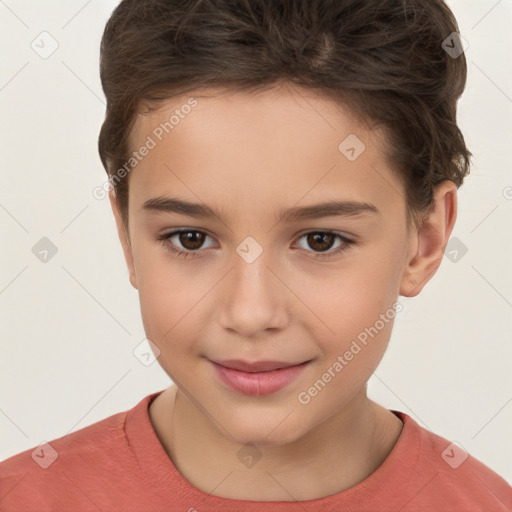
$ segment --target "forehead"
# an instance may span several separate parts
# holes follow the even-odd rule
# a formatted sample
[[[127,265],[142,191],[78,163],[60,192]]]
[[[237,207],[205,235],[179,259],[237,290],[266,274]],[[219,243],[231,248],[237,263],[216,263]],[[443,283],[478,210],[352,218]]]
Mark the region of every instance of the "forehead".
[[[147,110],[147,103],[140,105],[140,113],[130,135],[130,142],[135,146],[139,140],[162,124],[167,123],[167,128],[174,132],[178,125],[190,127],[197,131],[206,125],[217,132],[243,125],[246,132],[248,128],[245,123],[250,120],[254,130],[270,128],[266,135],[294,135],[297,139],[298,131],[309,137],[315,131],[328,129],[335,131],[348,127],[361,133],[368,131],[356,119],[350,110],[350,105],[336,101],[324,92],[312,90],[289,84],[282,84],[271,88],[254,92],[216,88],[202,88],[177,96],[151,104],[152,110]],[[292,134],[294,125],[298,129]],[[287,127],[284,131],[277,128]]]
[[[146,144],[153,147],[136,166],[130,177],[130,202],[139,206],[150,197],[167,194],[187,196],[191,201],[204,197],[212,200],[215,206],[223,207],[226,202],[239,202],[247,207],[261,199],[294,204],[302,198],[315,200],[328,193],[339,199],[373,202],[397,201],[396,195],[403,196],[398,178],[388,166],[383,134],[375,130],[371,131],[356,120],[347,107],[320,93],[302,88],[285,86],[256,93],[215,89],[202,89],[164,101],[157,110],[139,115],[131,135],[131,146],[135,151]]]

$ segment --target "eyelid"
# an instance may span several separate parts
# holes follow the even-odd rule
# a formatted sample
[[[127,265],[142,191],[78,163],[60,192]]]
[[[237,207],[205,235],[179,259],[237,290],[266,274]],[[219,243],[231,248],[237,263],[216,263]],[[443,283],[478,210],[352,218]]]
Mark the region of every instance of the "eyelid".
[[[348,239],[352,241],[356,241],[357,236],[344,231],[340,231],[335,229],[325,228],[315,228],[311,229],[307,229],[303,231],[296,235],[297,239],[307,234],[314,233],[325,233],[339,236]]]
[[[313,228],[304,230],[295,235],[295,238],[301,238],[307,234],[314,233],[326,233],[334,235],[338,235],[351,241],[355,242],[358,238],[357,236],[343,231],[338,231],[333,229],[325,228]],[[208,231],[202,228],[188,227],[182,228],[175,228],[157,235],[158,239],[166,238],[178,234],[182,232],[198,232],[206,235],[215,240],[215,236],[211,235]]]
[[[344,232],[340,232],[329,229],[308,229],[296,235],[295,238],[296,239],[295,246],[300,239],[309,234],[318,233],[332,235],[338,238],[342,243],[333,250],[325,252],[317,252],[305,249],[297,248],[312,254],[314,259],[327,259],[331,256],[338,255],[351,248],[356,242],[351,234],[347,236]],[[161,241],[164,246],[171,252],[177,253],[178,255],[194,257],[202,252],[207,248],[202,248],[195,250],[182,249],[178,247],[172,247],[176,244],[165,244],[171,238],[183,232],[195,232],[203,234],[212,239],[216,239],[206,231],[198,228],[190,228],[184,227],[173,229],[170,231],[157,235],[157,240]]]
[[[161,240],[164,242],[177,235],[183,232],[195,232],[203,234],[211,239],[215,239],[215,237],[211,235],[206,231],[202,229],[194,228],[177,228],[163,233],[157,236],[157,240]],[[194,253],[198,253],[204,250],[204,248],[201,248],[194,251],[188,249],[187,252]],[[182,248],[178,250],[183,250]]]

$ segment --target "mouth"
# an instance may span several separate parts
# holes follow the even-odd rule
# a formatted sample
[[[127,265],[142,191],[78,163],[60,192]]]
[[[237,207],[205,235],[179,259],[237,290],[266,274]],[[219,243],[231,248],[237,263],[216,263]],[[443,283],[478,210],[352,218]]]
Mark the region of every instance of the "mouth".
[[[238,360],[228,360],[218,361],[210,360],[217,377],[232,390],[246,395],[261,396],[272,394],[286,387],[300,375],[311,362],[312,360],[299,363],[295,363],[276,361],[266,361],[250,362]]]
[[[231,359],[229,360],[210,360],[213,362],[223,367],[250,373],[271,371],[281,369],[297,366],[304,363],[304,362],[293,363],[277,361],[261,361],[251,362],[235,359]]]

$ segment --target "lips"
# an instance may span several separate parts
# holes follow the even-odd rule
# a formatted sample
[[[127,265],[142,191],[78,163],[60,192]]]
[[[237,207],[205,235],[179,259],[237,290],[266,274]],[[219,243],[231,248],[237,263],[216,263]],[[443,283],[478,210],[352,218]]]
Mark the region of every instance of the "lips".
[[[293,363],[278,361],[264,361],[250,362],[234,359],[229,360],[211,360],[215,363],[227,368],[246,372],[250,373],[271,371],[294,366],[304,363],[305,361]]]
[[[310,364],[311,360],[300,363],[295,363],[272,361],[266,361],[250,362],[238,360],[227,360],[219,361],[209,360],[213,367],[214,373],[224,385],[237,392],[245,395],[262,396],[272,394],[285,388],[293,382],[305,369]]]

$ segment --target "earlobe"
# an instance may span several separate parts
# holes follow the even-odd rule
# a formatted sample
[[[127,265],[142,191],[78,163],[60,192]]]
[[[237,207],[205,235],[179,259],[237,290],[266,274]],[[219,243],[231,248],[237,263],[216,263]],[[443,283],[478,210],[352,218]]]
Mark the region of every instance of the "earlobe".
[[[114,189],[109,189],[109,198],[116,224],[118,236],[120,240],[125,259],[128,269],[130,282],[135,289],[138,289],[133,254],[130,239],[123,221],[120,206],[117,200]]]
[[[444,253],[447,244],[455,223],[457,212],[457,187],[452,181],[443,181],[434,189],[434,200],[428,214],[420,227],[414,230],[414,244],[412,252],[408,256],[402,279],[399,295],[413,297],[418,295],[426,284],[433,276],[440,266]]]

